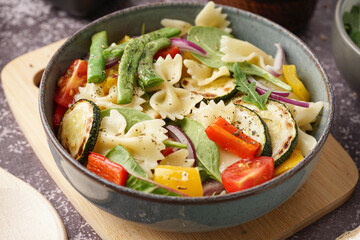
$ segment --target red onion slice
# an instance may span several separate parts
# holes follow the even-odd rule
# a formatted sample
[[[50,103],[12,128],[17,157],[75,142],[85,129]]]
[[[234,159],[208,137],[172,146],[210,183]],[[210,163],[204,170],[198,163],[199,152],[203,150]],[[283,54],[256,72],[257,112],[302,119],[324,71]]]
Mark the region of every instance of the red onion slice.
[[[187,149],[189,153],[187,157],[187,159],[194,159],[194,168],[196,165],[196,155],[195,148],[192,142],[188,136],[177,126],[173,125],[168,125],[164,127],[168,130],[168,136],[176,141],[183,143],[187,145]]]
[[[172,38],[170,39],[172,44],[173,45],[177,47],[181,50],[187,50],[203,56],[206,57],[207,57],[207,52],[199,46],[194,43],[189,41],[185,39],[179,38]]]
[[[106,69],[110,68],[114,66],[119,63],[120,58],[118,57],[114,58],[110,58],[106,59],[105,68]]]
[[[275,91],[269,88],[268,88],[257,81],[251,76],[247,76],[248,82],[251,83],[255,82],[255,85],[256,87],[261,89],[265,91],[266,93],[266,91],[270,91],[274,94],[284,97],[288,97],[290,94],[290,92],[282,91]]]
[[[279,43],[278,43],[273,44],[277,47],[277,51],[274,59],[274,63],[273,66],[269,65],[265,66],[265,70],[269,72],[271,74],[276,77],[278,77],[282,74],[283,70],[282,71],[283,66],[285,63],[285,53],[283,49]]]
[[[220,183],[214,180],[209,180],[209,179],[202,183],[203,189],[203,196],[210,196],[217,195],[221,193],[225,190],[223,184]]]
[[[271,93],[269,97],[270,98],[274,100],[277,100],[286,103],[302,107],[307,108],[309,108],[310,104],[307,102],[298,101],[293,99],[291,99],[284,97]],[[261,95],[265,94],[266,92],[265,90],[258,88],[256,88],[256,91]]]

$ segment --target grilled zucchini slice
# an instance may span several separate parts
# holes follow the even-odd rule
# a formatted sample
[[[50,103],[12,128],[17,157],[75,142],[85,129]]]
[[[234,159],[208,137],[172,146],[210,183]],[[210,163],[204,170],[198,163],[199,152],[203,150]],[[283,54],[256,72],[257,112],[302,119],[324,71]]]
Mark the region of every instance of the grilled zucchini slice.
[[[63,147],[69,152],[71,156],[77,160],[86,167],[89,153],[92,151],[96,143],[100,126],[101,121],[101,117],[100,110],[96,104],[91,101],[84,99],[80,99],[71,106],[64,114],[60,123],[58,134],[58,138]]]
[[[294,150],[297,144],[298,138],[298,134],[297,125],[290,111],[284,104],[277,101],[272,100],[268,100],[268,103],[266,104],[267,110],[260,110],[254,105],[242,102],[241,98],[235,100],[234,104],[242,105],[247,107],[257,113],[265,122],[268,127],[272,145],[272,156],[275,162],[275,167],[276,167],[289,158]]]
[[[185,89],[194,93],[194,94],[201,95],[203,96],[205,101],[215,100],[213,101],[218,102],[221,100],[225,101],[229,99],[234,96],[234,95],[237,91],[236,88],[236,84],[235,84],[233,79],[232,78],[224,77],[225,78],[220,78],[214,81],[207,85],[203,86],[198,86],[195,81],[187,78],[182,79],[180,85]]]
[[[239,129],[244,133],[260,143],[262,147],[260,156],[272,156],[272,146],[268,128],[266,124],[262,118],[255,112],[247,107],[240,105],[235,104],[236,108],[235,107],[235,112],[234,119],[232,124]]]

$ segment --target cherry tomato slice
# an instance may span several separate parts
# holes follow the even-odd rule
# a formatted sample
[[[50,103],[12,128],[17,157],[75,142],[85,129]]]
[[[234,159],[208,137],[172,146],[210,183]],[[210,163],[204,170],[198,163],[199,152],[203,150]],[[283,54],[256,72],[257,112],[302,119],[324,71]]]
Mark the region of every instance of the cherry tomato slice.
[[[155,61],[156,60],[160,57],[164,58],[164,60],[169,53],[171,57],[174,58],[176,54],[180,54],[180,51],[178,47],[174,46],[169,46],[171,47],[168,47],[158,51],[154,56]]]
[[[119,185],[120,185],[124,186],[126,182],[127,178],[127,172],[124,167],[121,166],[121,165],[111,161],[105,157],[99,154],[91,152],[88,158],[87,169],[93,172],[99,176],[104,178]]]
[[[68,108],[58,104],[56,104],[56,108],[54,113],[53,122],[53,126],[56,128],[54,129],[58,129],[59,126],[63,115]]]
[[[78,87],[84,85],[87,81],[87,62],[83,60],[75,59],[68,68],[63,76],[59,78],[57,85],[58,86],[56,94],[54,98],[55,102],[65,107],[69,107],[74,101],[74,95],[78,93]]]
[[[257,157],[251,160],[241,160],[226,168],[222,175],[222,179],[224,187],[228,193],[236,192],[250,188],[263,183],[273,178],[274,176],[274,160],[270,157],[263,157]]]

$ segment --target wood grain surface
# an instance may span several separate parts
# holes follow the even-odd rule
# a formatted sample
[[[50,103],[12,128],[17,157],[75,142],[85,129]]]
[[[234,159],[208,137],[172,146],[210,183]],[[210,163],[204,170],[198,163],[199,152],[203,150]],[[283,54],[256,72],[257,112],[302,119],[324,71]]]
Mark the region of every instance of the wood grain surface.
[[[306,226],[338,207],[351,197],[358,179],[358,171],[352,159],[335,139],[330,135],[324,147],[323,152],[315,169],[306,183],[292,198],[276,209],[264,216],[242,225],[224,230],[205,233],[168,233],[156,231],[124,221],[109,214],[94,206],[79,194],[67,181],[62,175],[52,158],[40,120],[38,108],[38,89],[36,85],[40,79],[42,71],[52,55],[63,42],[62,40],[14,59],[3,69],[1,76],[5,93],[14,115],[24,134],[40,160],[51,176],[77,210],[103,239],[230,239],[285,239]]]

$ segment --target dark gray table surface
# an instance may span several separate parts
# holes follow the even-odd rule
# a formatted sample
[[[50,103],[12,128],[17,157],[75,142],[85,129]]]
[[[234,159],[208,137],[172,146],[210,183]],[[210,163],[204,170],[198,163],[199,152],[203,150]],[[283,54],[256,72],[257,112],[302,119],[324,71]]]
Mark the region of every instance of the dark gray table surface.
[[[4,67],[9,61],[18,56],[69,36],[80,28],[94,19],[122,8],[148,2],[144,0],[116,1],[106,1],[103,7],[99,7],[91,17],[83,18],[75,17],[60,9],[54,7],[46,1],[40,0],[0,0],[0,70]],[[38,159],[23,135],[11,112],[3,91],[2,84],[0,84],[0,166],[34,187],[50,201],[59,213],[65,225],[69,239],[101,239],[74,208],[51,178]],[[319,0],[314,16],[306,29],[296,33],[316,54],[327,71],[334,89],[336,101],[336,110],[335,119],[331,133],[340,143],[355,161],[359,169],[360,166],[360,151],[359,147],[360,133],[360,104],[359,95],[350,88],[340,74],[335,64],[330,48],[331,27],[336,0]],[[343,205],[294,235],[288,239],[334,239],[342,233],[355,228],[360,224],[360,187],[358,183],[352,198]]]

